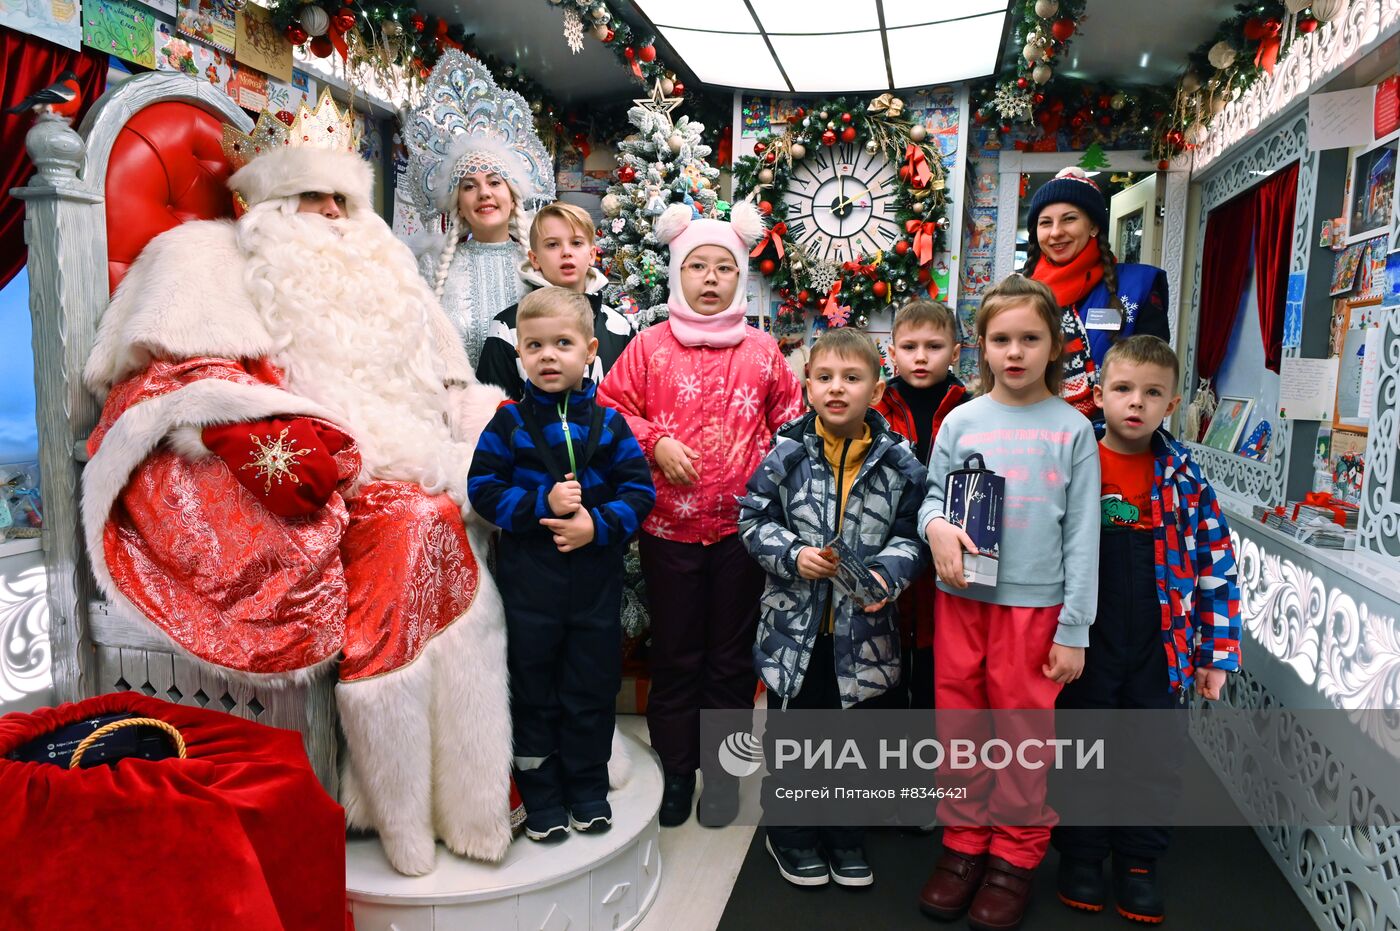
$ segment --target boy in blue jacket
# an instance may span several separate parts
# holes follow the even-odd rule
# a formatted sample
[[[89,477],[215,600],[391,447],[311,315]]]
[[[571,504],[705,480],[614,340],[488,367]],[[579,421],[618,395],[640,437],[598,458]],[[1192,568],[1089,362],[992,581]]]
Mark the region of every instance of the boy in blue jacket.
[[[1228,673],[1240,670],[1240,613],[1236,566],[1229,531],[1211,486],[1183,447],[1164,430],[1163,422],[1178,406],[1179,361],[1170,346],[1157,336],[1143,334],[1125,338],[1109,348],[1093,396],[1104,415],[1099,449],[1102,481],[1098,616],[1092,626],[1083,675],[1063,688],[1056,706],[1063,709],[1184,709],[1190,688],[1206,699],[1218,699]],[[1060,825],[1052,833],[1052,842],[1061,855],[1057,881],[1060,900],[1070,907],[1093,912],[1103,910],[1107,893],[1102,862],[1113,853],[1113,887],[1117,911],[1128,919],[1154,925],[1165,919],[1165,905],[1157,881],[1157,861],[1166,851],[1170,831],[1164,827],[1100,827]],[[1179,794],[1179,757],[1169,751],[1143,775],[1159,799]]]
[[[867,337],[856,331],[839,329],[826,331],[811,349],[806,388],[813,411],[781,427],[740,503],[739,529],[745,547],[768,573],[754,653],[756,670],[769,692],[769,709],[838,709],[902,707],[900,634],[893,600],[917,574],[924,557],[916,522],[927,476],[910,447],[871,407],[884,391],[879,353]],[[868,886],[873,882],[861,828],[769,826],[765,842],[784,879],[797,886],[823,885]],[[833,582],[839,566],[826,545],[838,537],[873,574],[885,597],[862,606]]]
[[[468,495],[477,513],[501,529],[496,574],[506,613],[516,784],[527,812],[525,830],[532,841],[564,840],[570,827],[581,832],[606,830],[611,824],[607,769],[615,720],[614,705],[621,678],[621,611],[623,562],[626,546],[652,508],[655,498],[649,465],[621,414],[596,404],[596,385],[584,376],[597,351],[592,309],[585,295],[554,286],[533,292],[521,301],[517,317],[517,349],[528,378],[520,403],[503,403],[481,435],[469,472]]]

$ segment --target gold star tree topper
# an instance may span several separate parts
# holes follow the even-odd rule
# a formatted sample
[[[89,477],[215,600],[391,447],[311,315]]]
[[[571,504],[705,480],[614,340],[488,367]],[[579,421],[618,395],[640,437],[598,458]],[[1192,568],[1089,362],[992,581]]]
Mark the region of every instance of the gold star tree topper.
[[[670,115],[683,102],[683,98],[677,97],[667,97],[663,90],[661,80],[657,79],[649,96],[632,100],[635,104],[657,115],[658,119],[663,121],[670,126],[672,122]]]

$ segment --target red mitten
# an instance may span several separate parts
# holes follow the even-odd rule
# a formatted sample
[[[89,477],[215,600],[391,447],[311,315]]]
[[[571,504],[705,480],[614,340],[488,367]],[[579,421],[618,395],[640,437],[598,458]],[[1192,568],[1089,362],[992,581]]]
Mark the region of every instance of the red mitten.
[[[205,427],[201,433],[204,444],[223,460],[235,478],[271,512],[284,517],[304,516],[315,512],[324,505],[336,488],[338,470],[333,455],[349,441],[343,434],[310,418],[291,417]]]

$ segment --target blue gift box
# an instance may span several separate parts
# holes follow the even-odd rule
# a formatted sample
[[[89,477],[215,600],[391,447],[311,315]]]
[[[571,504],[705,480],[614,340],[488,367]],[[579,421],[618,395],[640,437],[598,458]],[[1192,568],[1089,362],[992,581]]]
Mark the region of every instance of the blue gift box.
[[[963,468],[950,472],[946,479],[945,513],[949,521],[966,532],[978,549],[976,554],[965,552],[963,556],[965,580],[970,584],[996,586],[1003,502],[1005,495],[1005,478],[988,469],[981,454],[974,453],[966,458]]]

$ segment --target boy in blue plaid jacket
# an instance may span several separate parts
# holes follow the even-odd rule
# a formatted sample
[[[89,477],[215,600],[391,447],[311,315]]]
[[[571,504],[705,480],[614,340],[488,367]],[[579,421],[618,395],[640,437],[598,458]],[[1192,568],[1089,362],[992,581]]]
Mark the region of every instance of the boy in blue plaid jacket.
[[[1185,449],[1161,425],[1181,401],[1176,391],[1180,363],[1168,344],[1154,335],[1135,335],[1114,344],[1108,351],[1093,397],[1104,414],[1100,444],[1102,482],[1099,611],[1091,630],[1083,675],[1063,689],[1056,706],[1063,709],[1162,709],[1185,706],[1191,687],[1205,699],[1218,699],[1228,673],[1240,670],[1240,612],[1235,559],[1229,532],[1213,490]],[[1157,880],[1156,862],[1166,851],[1170,831],[1164,827],[1093,827],[1059,825],[1051,840],[1061,856],[1058,878],[1059,898],[1070,907],[1093,912],[1103,910],[1107,893],[1102,863],[1112,851],[1115,907],[1126,919],[1155,924],[1165,919],[1165,905]],[[1143,770],[1143,790],[1178,795],[1180,754],[1168,751]],[[1181,715],[1180,734],[1184,746],[1185,718]]]

